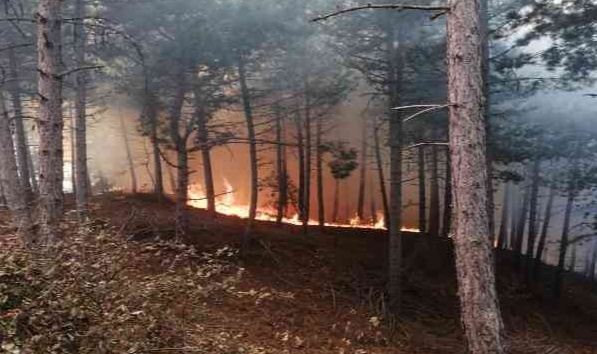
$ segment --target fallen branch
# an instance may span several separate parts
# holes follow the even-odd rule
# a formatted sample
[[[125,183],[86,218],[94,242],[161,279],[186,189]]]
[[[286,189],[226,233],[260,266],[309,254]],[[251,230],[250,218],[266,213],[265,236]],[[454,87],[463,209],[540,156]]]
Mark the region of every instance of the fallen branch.
[[[369,3],[369,4],[358,6],[353,7],[336,11],[331,13],[320,16],[311,20],[311,22],[316,22],[326,20],[333,17],[343,14],[362,10],[371,9],[387,9],[400,11],[407,10],[435,11],[439,11],[439,13],[433,15],[431,19],[434,19],[449,11],[449,7],[445,6],[413,5],[415,4],[373,4]]]

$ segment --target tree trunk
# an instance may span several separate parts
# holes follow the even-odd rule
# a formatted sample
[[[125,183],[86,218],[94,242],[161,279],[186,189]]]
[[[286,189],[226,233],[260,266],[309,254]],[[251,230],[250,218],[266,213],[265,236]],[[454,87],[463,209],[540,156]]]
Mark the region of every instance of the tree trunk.
[[[298,196],[297,194],[298,202],[298,210],[299,220],[303,220],[304,208],[305,184],[305,171],[304,167],[305,163],[305,159],[302,118],[298,111],[295,119],[297,136],[297,142],[298,164],[298,177],[299,181],[298,186]]]
[[[335,179],[334,195],[333,212],[332,219],[335,224],[338,220],[339,205],[340,179]]]
[[[440,209],[439,202],[439,187],[438,164],[438,148],[434,145],[432,148],[431,171],[430,192],[430,210],[429,231],[429,235],[436,237],[439,236]]]
[[[554,289],[556,299],[561,295],[562,285],[562,281],[569,240],[569,233],[571,221],[573,205],[577,194],[576,187],[576,182],[578,165],[578,161],[574,161],[570,173],[567,195],[563,226],[560,247],[558,263],[556,271],[555,284]]]
[[[544,251],[547,240],[547,235],[549,228],[552,212],[554,200],[556,196],[556,192],[557,190],[554,182],[550,188],[548,199],[546,206],[544,220],[542,226],[539,242],[537,248],[535,259],[534,272],[534,276],[535,280],[538,280],[541,273],[542,261]]]
[[[462,319],[468,349],[471,354],[499,354],[507,352],[503,334],[503,327],[495,285],[495,276],[489,222],[487,203],[488,195],[488,182],[486,152],[482,63],[482,49],[479,7],[478,0],[448,0],[447,33],[448,98],[450,114],[449,128],[455,225],[453,235]]]
[[[7,50],[9,64],[10,82],[8,86],[11,95],[12,103],[14,127],[15,127],[15,143],[17,159],[17,163],[19,170],[19,174],[27,202],[33,201],[33,192],[31,184],[31,174],[28,161],[28,154],[27,137],[24,125],[23,112],[21,94],[20,80],[17,68],[17,60],[14,47]]]
[[[177,86],[172,105],[172,110],[170,116],[170,133],[172,141],[176,149],[177,157],[177,175],[176,202],[176,213],[175,217],[176,227],[176,232],[177,238],[185,234],[188,230],[187,219],[185,213],[185,207],[187,202],[188,186],[188,180],[189,176],[188,167],[187,135],[186,131],[181,134],[181,118],[185,95],[185,89],[184,72],[179,72],[177,79]]]
[[[390,227],[388,249],[388,291],[390,299],[390,307],[395,310],[401,309],[402,295],[402,199],[402,153],[403,125],[401,112],[397,110],[391,110],[390,125],[390,190],[389,223]],[[402,61],[397,48],[399,36],[395,27],[390,24],[387,34],[387,45],[389,68],[388,76],[389,87],[390,109],[400,106],[400,100],[402,77]]]
[[[532,167],[531,180],[530,205],[529,210],[529,228],[527,244],[525,266],[526,270],[525,275],[526,281],[530,283],[533,274],[532,273],[534,256],[535,244],[537,233],[537,220],[538,208],[540,168],[541,166],[540,160],[535,160]]]
[[[137,180],[135,168],[134,161],[128,138],[127,128],[123,116],[119,111],[119,116],[121,128],[122,136],[123,134],[123,141],[125,148],[131,181],[131,190],[133,194],[137,194]]]
[[[446,238],[451,234],[452,221],[453,208],[452,201],[452,181],[450,163],[451,161],[449,149],[446,152],[446,169],[444,197],[443,222],[443,230],[442,235]]]
[[[511,182],[506,182],[504,190],[503,204],[502,204],[500,229],[499,232],[497,245],[497,249],[505,249],[506,240],[508,235],[509,214],[510,196]]]
[[[325,198],[323,186],[323,149],[322,144],[323,136],[323,118],[319,117],[317,121],[316,134],[316,152],[317,154],[316,159],[317,181],[318,214],[318,219],[320,231],[323,231],[325,224]]]
[[[22,181],[19,177],[17,163],[15,157],[15,151],[11,134],[10,125],[10,121],[2,92],[0,92],[0,185],[2,185],[2,193],[6,200],[6,204],[13,213],[15,220],[18,225],[18,232],[22,242],[25,244],[31,244],[35,239],[32,226],[31,210],[23,187],[21,183]]]
[[[381,154],[381,149],[379,139],[379,128],[374,128],[374,143],[376,162],[378,173],[378,178],[382,203],[384,214],[384,226],[389,229],[389,206],[386,188],[385,176],[384,173],[383,162]]]
[[[160,202],[162,200],[164,192],[161,158],[158,134],[158,118],[157,109],[153,100],[153,94],[148,99],[147,110],[150,126],[150,139],[152,146],[152,152],[154,172],[153,183],[154,181],[154,193]]]
[[[37,195],[39,192],[39,187],[37,181],[37,177],[35,171],[35,166],[33,162],[33,159],[30,145],[26,145],[27,151],[27,161],[29,168],[31,184],[32,190],[34,195]]]
[[[521,266],[523,247],[524,233],[527,222],[527,215],[529,210],[530,198],[530,194],[529,185],[523,186],[524,191],[517,221],[516,234],[514,241],[514,251],[516,252],[515,263],[517,267]]]
[[[360,165],[359,184],[358,198],[357,211],[357,215],[360,224],[365,220],[364,210],[365,208],[365,189],[366,185],[367,165],[367,122],[366,118],[363,118],[362,126],[361,147],[360,153],[361,153]]]
[[[71,175],[72,193],[75,199],[76,204],[76,185],[77,185],[76,181],[77,177],[76,172],[76,128],[75,121],[76,119],[74,110],[69,104],[70,122],[69,120],[70,127],[69,125],[70,141],[70,151]]]
[[[59,227],[63,211],[63,137],[62,96],[61,55],[62,43],[61,31],[62,17],[62,0],[42,0],[39,4],[39,8],[37,16],[38,30],[38,70],[39,112],[38,116],[39,132],[40,180],[40,203],[41,231],[45,244],[51,244],[61,238]]]
[[[208,141],[207,118],[200,102],[196,102],[196,108],[197,130],[197,136],[202,157],[205,189],[207,201],[207,209],[212,216],[216,216],[216,201],[212,167],[211,156],[211,148]],[[195,96],[198,96],[197,92]]]
[[[244,113],[247,127],[249,143],[250,165],[250,188],[251,193],[250,197],[249,216],[247,222],[246,231],[242,239],[242,247],[243,253],[246,249],[248,239],[252,234],[253,232],[257,209],[259,188],[258,163],[257,149],[254,122],[250,94],[246,74],[246,70],[244,58],[241,54],[238,59],[238,67]]]
[[[568,271],[572,273],[574,273],[576,268],[577,258],[577,249],[576,244],[573,244],[572,247],[571,251],[571,255],[570,260],[568,266]]]
[[[286,182],[286,176],[285,176],[283,163],[284,155],[283,144],[282,115],[280,111],[280,107],[276,106],[274,109],[276,134],[276,167],[277,189],[277,206],[276,223],[279,228],[282,224],[282,221],[284,217],[286,190],[285,186]]]
[[[88,194],[90,186],[88,184],[87,155],[87,144],[86,137],[87,133],[86,122],[86,108],[87,94],[86,90],[87,78],[86,70],[80,70],[75,73],[76,77],[75,84],[76,96],[75,101],[76,123],[76,189],[77,209],[79,220],[84,221],[88,216]],[[85,17],[85,4],[84,0],[76,0],[75,5],[75,17],[78,18],[77,22],[74,26],[74,38],[75,64],[77,68],[81,68],[85,66],[86,43],[86,33],[83,21]]]
[[[303,212],[303,233],[308,234],[308,224],[310,216],[311,176],[311,165],[312,167],[311,158],[312,145],[311,132],[311,110],[309,96],[309,90],[308,81],[306,81],[305,88],[305,159],[305,163],[304,167],[305,171],[305,180]]]
[[[588,277],[591,284],[595,283],[595,275],[597,268],[597,240],[593,240],[593,244],[591,248],[591,257],[588,272]]]
[[[418,180],[419,202],[419,229],[423,234],[427,231],[426,190],[426,183],[425,160],[425,151],[424,146],[418,147]]]

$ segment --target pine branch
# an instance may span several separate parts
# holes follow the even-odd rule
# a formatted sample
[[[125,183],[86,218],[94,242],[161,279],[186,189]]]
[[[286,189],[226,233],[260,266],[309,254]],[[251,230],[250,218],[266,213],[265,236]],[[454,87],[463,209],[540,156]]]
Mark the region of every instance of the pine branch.
[[[407,10],[435,11],[439,11],[438,13],[433,15],[432,20],[444,14],[449,11],[449,7],[443,6],[413,5],[415,4],[373,4],[369,3],[369,4],[358,6],[353,7],[336,11],[331,13],[320,16],[311,20],[311,22],[317,22],[325,20],[343,14],[362,10],[371,9],[387,9],[400,11]]]

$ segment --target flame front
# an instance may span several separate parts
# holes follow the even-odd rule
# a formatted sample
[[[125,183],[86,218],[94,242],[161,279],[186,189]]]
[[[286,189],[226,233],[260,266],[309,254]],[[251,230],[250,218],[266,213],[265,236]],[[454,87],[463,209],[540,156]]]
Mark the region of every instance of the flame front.
[[[236,216],[242,218],[249,218],[249,206],[237,203],[234,197],[234,189],[225,177],[223,180],[225,187],[225,193],[216,199],[216,209],[218,213],[230,216]],[[383,213],[378,211],[377,222],[364,223],[356,216],[350,219],[348,223],[332,223],[326,222],[325,226],[331,227],[350,228],[373,229],[385,229]],[[207,202],[204,191],[201,185],[196,184],[189,186],[189,198],[188,205],[194,208],[203,209],[207,209]],[[269,209],[259,208],[255,219],[263,221],[276,221],[276,211]],[[286,217],[282,219],[283,223],[295,225],[302,225],[302,221],[299,219],[299,215],[297,214],[290,218]],[[309,219],[308,224],[314,226],[320,225],[317,220]],[[402,231],[415,232],[419,232],[419,229],[403,228]]]

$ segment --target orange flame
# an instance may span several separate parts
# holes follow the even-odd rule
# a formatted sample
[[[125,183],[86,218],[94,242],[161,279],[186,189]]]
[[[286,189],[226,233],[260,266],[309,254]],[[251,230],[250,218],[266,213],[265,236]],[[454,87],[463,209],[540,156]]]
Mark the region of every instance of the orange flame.
[[[225,187],[226,193],[216,199],[216,209],[218,213],[230,216],[237,216],[241,218],[249,218],[249,206],[236,202],[233,188],[226,178],[223,179]],[[376,223],[364,223],[356,216],[350,219],[348,223],[334,223],[326,222],[324,226],[343,228],[376,229],[385,229],[384,222],[383,212],[378,212]],[[202,185],[195,184],[190,186],[188,192],[189,198],[188,205],[194,208],[203,209],[207,209],[207,202]],[[276,222],[276,211],[268,208],[261,208],[257,211],[256,220]],[[283,223],[295,225],[302,225],[302,221],[299,219],[299,215],[296,214],[290,218],[286,217],[282,219]],[[320,224],[317,220],[310,219],[307,225],[316,226]],[[402,231],[415,232],[419,232],[419,229],[403,228]]]

